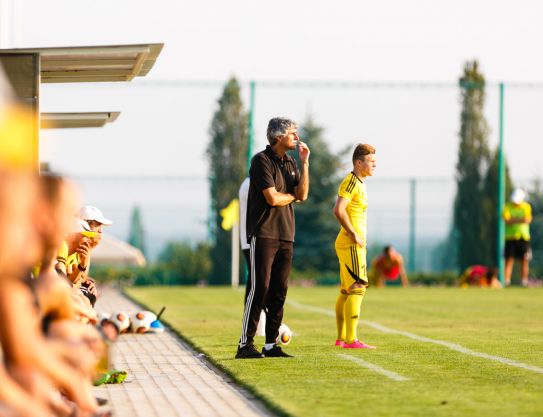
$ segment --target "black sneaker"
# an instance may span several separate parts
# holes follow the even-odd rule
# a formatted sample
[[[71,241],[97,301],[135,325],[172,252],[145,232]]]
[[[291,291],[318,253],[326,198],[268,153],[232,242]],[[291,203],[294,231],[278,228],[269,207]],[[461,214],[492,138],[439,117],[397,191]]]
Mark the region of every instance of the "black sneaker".
[[[264,347],[262,351],[263,356],[268,357],[294,357],[284,352],[280,346],[275,345],[272,349],[268,350],[267,351]]]
[[[253,344],[249,344],[242,347],[238,347],[238,349],[235,358],[238,359],[251,359],[264,358],[264,355],[257,350]]]

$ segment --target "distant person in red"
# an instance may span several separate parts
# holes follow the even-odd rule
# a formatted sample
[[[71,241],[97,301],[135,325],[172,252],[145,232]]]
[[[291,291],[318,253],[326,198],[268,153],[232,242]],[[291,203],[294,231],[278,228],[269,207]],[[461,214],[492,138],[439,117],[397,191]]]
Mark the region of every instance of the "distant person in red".
[[[501,288],[501,285],[498,279],[498,269],[494,267],[488,267],[481,265],[474,265],[467,268],[464,272],[460,279],[460,286],[462,287],[475,286],[493,288]]]
[[[395,250],[393,246],[389,245],[384,248],[381,255],[374,259],[373,264],[373,269],[375,276],[377,287],[382,287],[386,285],[397,285],[401,284],[404,288],[408,286],[408,278],[404,266],[403,258],[400,253]]]

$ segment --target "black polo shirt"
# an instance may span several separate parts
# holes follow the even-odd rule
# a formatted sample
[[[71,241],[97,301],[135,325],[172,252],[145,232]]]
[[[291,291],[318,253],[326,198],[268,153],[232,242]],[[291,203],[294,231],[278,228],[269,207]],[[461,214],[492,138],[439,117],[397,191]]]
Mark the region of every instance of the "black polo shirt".
[[[296,162],[288,153],[281,159],[268,144],[265,150],[255,155],[251,161],[250,174],[250,182],[247,211],[247,236],[249,241],[252,236],[275,239],[294,242],[295,227],[294,212],[292,204],[280,207],[271,207],[266,201],[262,191],[273,186],[278,192],[286,194],[294,194],[294,188],[298,185],[300,176]]]

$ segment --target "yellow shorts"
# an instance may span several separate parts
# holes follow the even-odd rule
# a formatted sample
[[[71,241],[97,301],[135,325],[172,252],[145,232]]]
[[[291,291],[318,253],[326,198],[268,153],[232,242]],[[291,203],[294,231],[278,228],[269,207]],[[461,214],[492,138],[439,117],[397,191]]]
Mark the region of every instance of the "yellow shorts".
[[[357,282],[364,285],[368,284],[366,261],[366,250],[355,244],[348,246],[338,246],[336,243],[336,254],[337,254],[340,266],[340,275],[341,287],[340,289],[342,293],[350,293],[349,289]]]

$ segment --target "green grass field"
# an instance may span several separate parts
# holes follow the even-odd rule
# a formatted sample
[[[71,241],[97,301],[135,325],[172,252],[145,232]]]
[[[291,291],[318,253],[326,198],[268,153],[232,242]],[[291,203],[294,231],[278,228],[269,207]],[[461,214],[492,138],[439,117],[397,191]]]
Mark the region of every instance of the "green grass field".
[[[159,287],[128,288],[127,293],[156,312],[163,305],[168,306],[163,319],[222,369],[274,407],[287,415],[304,417],[333,416],[475,416],[512,417],[543,416],[543,289],[512,288],[505,290],[442,288],[404,288],[369,289],[364,300],[359,335],[361,339],[379,347],[374,351],[341,349],[333,346],[336,335],[333,309],[338,289],[333,287],[290,288],[283,321],[295,332],[292,342],[285,350],[296,357],[291,359],[234,360],[241,327],[243,291],[225,288]],[[260,347],[264,338],[258,337],[255,343]]]

